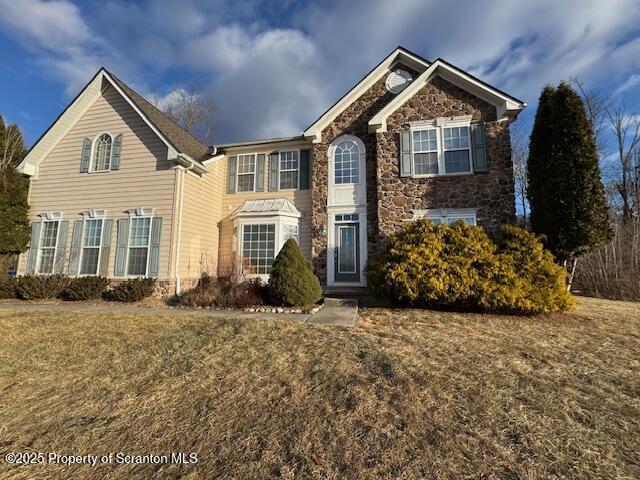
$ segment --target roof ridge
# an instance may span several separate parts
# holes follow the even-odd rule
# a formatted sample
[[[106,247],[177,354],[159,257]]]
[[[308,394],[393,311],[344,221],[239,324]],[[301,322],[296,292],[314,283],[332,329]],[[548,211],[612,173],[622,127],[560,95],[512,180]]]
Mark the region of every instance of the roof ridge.
[[[165,121],[178,129],[184,135],[188,136],[190,141],[195,142],[201,151],[195,156],[202,157],[209,148],[202,143],[173,119],[154,105],[142,95],[137,92],[112,72],[104,67],[101,69],[117,83],[119,87],[123,89],[127,95],[131,97],[131,100],[139,106],[148,117],[150,113],[158,115]],[[171,138],[174,135],[169,134],[163,126],[157,124],[157,119],[149,118],[150,121],[164,134],[168,137],[171,142],[175,144],[175,139]],[[182,150],[185,145],[173,145]],[[193,152],[181,152],[193,157]],[[192,158],[200,162],[201,158]],[[150,108],[152,112],[146,111]]]

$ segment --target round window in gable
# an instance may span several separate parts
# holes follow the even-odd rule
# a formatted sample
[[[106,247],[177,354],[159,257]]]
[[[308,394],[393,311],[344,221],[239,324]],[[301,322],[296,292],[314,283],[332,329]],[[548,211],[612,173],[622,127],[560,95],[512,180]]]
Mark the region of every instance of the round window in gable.
[[[385,84],[388,91],[394,94],[398,94],[405,88],[406,88],[413,79],[410,73],[404,70],[398,69],[389,74],[386,80]]]

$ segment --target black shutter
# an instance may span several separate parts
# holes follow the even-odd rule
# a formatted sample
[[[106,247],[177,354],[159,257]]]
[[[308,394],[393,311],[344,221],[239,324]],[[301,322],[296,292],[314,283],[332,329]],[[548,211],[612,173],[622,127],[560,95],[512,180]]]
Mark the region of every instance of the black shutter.
[[[472,159],[474,172],[484,172],[488,171],[488,165],[486,155],[486,151],[484,125],[483,123],[471,124],[472,150]]]
[[[310,149],[300,150],[300,170],[299,168],[300,182],[299,180],[300,189],[310,189]]]

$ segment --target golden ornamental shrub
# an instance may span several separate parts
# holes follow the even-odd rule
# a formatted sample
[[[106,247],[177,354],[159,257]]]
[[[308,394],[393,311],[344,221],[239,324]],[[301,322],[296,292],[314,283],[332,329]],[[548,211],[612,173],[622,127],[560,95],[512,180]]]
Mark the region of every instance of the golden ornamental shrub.
[[[565,271],[555,264],[551,255],[533,235],[518,227],[510,226],[504,228],[504,241],[497,246],[480,227],[474,227],[460,221],[452,225],[435,225],[426,219],[411,224],[390,238],[387,250],[381,255],[371,259],[367,267],[368,284],[373,293],[397,304],[418,307],[452,308],[465,310],[520,313],[525,314],[563,310],[571,306],[571,298],[564,287]]]

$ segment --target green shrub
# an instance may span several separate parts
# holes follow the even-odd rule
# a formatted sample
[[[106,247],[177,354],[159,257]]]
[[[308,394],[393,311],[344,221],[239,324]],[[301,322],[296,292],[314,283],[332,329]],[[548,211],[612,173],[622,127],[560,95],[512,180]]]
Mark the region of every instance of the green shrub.
[[[214,306],[228,308],[242,308],[265,304],[268,297],[268,292],[266,286],[258,279],[247,280],[241,283],[234,283],[227,279],[216,279],[209,276],[203,276],[199,281],[197,286],[184,292],[179,299],[179,305],[190,307],[209,307]]]
[[[274,261],[269,279],[269,292],[271,301],[278,305],[295,306],[302,306],[316,303],[321,298],[322,290],[319,281],[309,261],[305,260],[295,239],[288,239]]]
[[[0,278],[0,299],[5,299],[16,298],[17,294],[17,282],[18,284],[17,278],[9,277],[7,278]]]
[[[154,293],[156,285],[156,279],[150,278],[134,278],[122,282],[118,284],[112,289],[106,292],[105,293],[105,298],[112,301],[123,302],[137,302],[149,297]]]
[[[367,267],[368,284],[373,293],[401,305],[421,307],[451,308],[464,310],[530,314],[563,310],[572,305],[572,299],[565,287],[566,271],[555,264],[550,253],[544,250],[540,241],[526,230],[513,226],[503,227],[503,240],[498,246],[489,238],[482,228],[470,226],[461,221],[451,225],[435,225],[426,219],[408,225],[405,229],[390,238],[387,250],[381,256],[372,258]]]
[[[16,288],[17,296],[25,300],[59,298],[71,279],[69,277],[59,274],[50,275],[32,276],[30,275],[19,277]]]
[[[65,300],[76,301],[95,299],[101,298],[109,284],[109,280],[107,278],[99,276],[86,276],[73,279],[63,291],[62,295]]]

